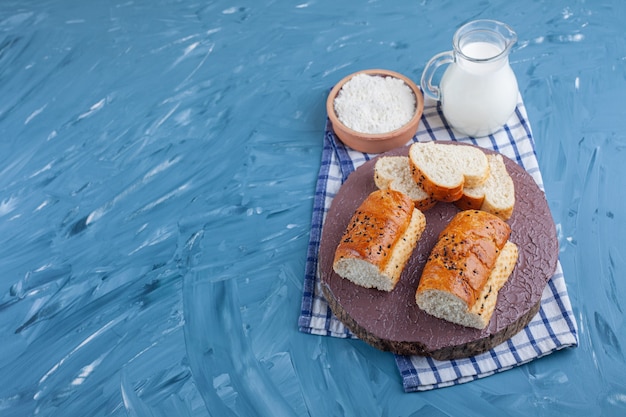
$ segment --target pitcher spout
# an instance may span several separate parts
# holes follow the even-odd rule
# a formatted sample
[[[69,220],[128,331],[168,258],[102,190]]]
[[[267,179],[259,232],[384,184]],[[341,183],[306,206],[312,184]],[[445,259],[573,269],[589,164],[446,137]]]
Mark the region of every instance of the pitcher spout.
[[[453,45],[456,53],[465,59],[475,62],[481,62],[503,58],[509,54],[513,46],[517,41],[517,34],[511,27],[504,23],[493,20],[477,20],[468,23],[461,27],[456,33],[453,40]],[[489,45],[489,48],[480,48],[472,47],[472,45]]]
[[[506,42],[506,50],[509,51],[514,46],[517,41],[518,38],[516,33],[511,27],[504,23],[498,22],[497,22],[501,27],[500,32],[504,38]]]

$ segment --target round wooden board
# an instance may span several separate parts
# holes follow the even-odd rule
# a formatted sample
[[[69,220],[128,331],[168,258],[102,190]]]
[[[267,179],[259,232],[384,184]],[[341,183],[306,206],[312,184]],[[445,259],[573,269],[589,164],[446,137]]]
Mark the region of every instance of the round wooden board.
[[[481,330],[460,326],[426,314],[416,305],[415,294],[424,264],[440,232],[459,209],[451,203],[439,203],[425,212],[427,226],[403,272],[400,280],[393,291],[387,292],[361,287],[337,275],[332,268],[335,250],[352,215],[367,195],[376,189],[373,178],[376,159],[385,156],[408,155],[409,147],[403,147],[385,153],[365,163],[349,176],[333,200],[324,223],[319,255],[322,290],[333,312],[356,336],[379,349],[405,355],[433,356],[438,361],[472,356],[486,351],[510,338],[526,326],[539,309],[542,291],[557,267],[558,255],[558,243],[555,226],[544,194],[529,174],[515,162],[503,155],[506,167],[514,182],[516,203],[512,216],[508,221],[512,230],[510,240],[519,246],[519,257],[514,271],[499,293],[497,305],[489,325]],[[487,154],[494,151],[483,149]],[[452,142],[460,146],[471,146]]]

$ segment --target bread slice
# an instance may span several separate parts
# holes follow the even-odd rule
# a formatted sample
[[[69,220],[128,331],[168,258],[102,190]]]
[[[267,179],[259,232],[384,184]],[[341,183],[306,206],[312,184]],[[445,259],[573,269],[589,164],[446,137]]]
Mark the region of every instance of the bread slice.
[[[478,209],[486,211],[496,215],[504,220],[508,220],[512,214],[515,202],[515,192],[514,183],[508,172],[504,163],[502,155],[496,154],[489,154],[487,157],[490,168],[490,175],[482,186],[470,188],[464,187],[462,197],[454,203],[463,210],[472,209]]]
[[[495,308],[498,292],[508,279],[517,261],[518,253],[517,246],[508,240],[510,233],[509,225],[493,214],[477,210],[461,211],[454,217],[440,235],[424,267],[415,297],[417,305],[428,314],[464,326],[482,329],[487,326]]]
[[[423,210],[427,210],[436,204],[436,200],[431,197],[420,187],[417,184],[412,177],[409,162],[408,156],[385,156],[380,158],[375,162],[374,176],[374,180],[377,187],[384,190],[389,189],[399,191],[405,194],[411,198],[418,209]]]
[[[366,288],[374,288],[385,291],[390,291],[394,289],[406,264],[426,226],[426,220],[424,214],[416,208],[412,200],[403,193],[393,190],[377,190],[370,194],[355,212],[348,225],[336,250],[333,265],[334,271],[340,276]]]
[[[431,142],[417,142],[411,145],[409,152],[409,157],[412,175],[417,184],[422,188],[433,198],[439,201],[453,202],[461,198],[464,187],[477,187],[482,185],[487,179],[489,175],[489,164],[485,153],[477,147]]]

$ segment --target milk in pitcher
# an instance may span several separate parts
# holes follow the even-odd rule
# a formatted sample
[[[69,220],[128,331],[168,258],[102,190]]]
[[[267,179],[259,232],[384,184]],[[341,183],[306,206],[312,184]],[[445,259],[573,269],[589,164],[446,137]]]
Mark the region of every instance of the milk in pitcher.
[[[487,135],[506,123],[516,106],[518,95],[518,86],[515,75],[509,65],[507,56],[492,62],[480,62],[480,60],[488,59],[496,56],[502,52],[497,46],[486,42],[475,42],[467,44],[462,47],[462,54],[474,60],[457,59],[455,65],[449,65],[440,81],[442,110],[449,123],[457,130],[469,136],[479,137]]]
[[[508,57],[512,46],[518,38],[513,30],[501,22],[490,20],[477,20],[466,24],[457,30],[453,39],[454,50],[440,53],[434,56],[427,64],[422,75],[421,88],[426,95],[440,101],[442,110],[448,124],[456,131],[468,136],[479,137],[488,135],[500,129],[508,120],[515,110],[518,98],[518,84],[514,73],[510,66]],[[438,85],[432,83],[436,69],[444,65],[448,65]]]

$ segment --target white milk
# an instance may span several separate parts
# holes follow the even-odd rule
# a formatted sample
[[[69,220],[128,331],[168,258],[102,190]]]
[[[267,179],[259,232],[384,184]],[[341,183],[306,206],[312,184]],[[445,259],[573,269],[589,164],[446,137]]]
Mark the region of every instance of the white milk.
[[[495,131],[504,125],[515,109],[518,96],[518,87],[515,75],[508,63],[508,55],[504,53],[503,58],[488,62],[471,62],[458,55],[456,62],[448,66],[440,82],[442,109],[447,120],[456,130],[467,135],[476,137],[485,136]],[[493,44],[484,42],[474,42],[463,46],[462,54],[475,59],[487,59],[498,55],[502,50]]]

